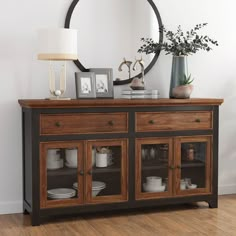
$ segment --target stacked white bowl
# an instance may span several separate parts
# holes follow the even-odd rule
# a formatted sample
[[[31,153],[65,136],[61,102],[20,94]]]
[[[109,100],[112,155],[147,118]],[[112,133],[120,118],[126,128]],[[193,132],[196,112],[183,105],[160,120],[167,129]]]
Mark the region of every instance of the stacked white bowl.
[[[106,188],[106,184],[104,182],[98,181],[92,181],[92,197],[94,197],[98,195],[100,191]],[[74,183],[73,184],[73,188],[78,191],[78,183],[76,182]]]
[[[63,160],[64,159],[60,158],[60,150],[58,149],[48,149],[47,152],[47,169],[50,170],[54,170],[58,169],[63,168],[64,164]]]
[[[94,197],[98,195],[100,191],[106,188],[106,184],[104,182],[98,181],[92,181],[92,197]]]
[[[192,184],[191,181],[191,179],[189,178],[183,178],[185,179],[181,179],[180,184],[180,189],[182,190],[189,189],[193,189],[197,188],[197,185],[196,184]]]
[[[149,176],[147,177],[146,178],[146,183],[143,184],[143,188],[145,192],[162,192],[164,191],[166,186],[164,185],[162,185],[162,178],[157,176]]]
[[[65,165],[70,168],[77,168],[77,158],[78,160],[77,153],[77,149],[75,148],[71,148],[73,149],[66,149],[65,152],[65,157],[66,161]]]

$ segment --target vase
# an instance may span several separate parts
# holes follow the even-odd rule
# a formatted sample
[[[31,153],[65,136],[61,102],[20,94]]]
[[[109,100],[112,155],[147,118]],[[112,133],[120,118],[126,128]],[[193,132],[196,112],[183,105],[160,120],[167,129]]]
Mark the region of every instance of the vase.
[[[172,96],[175,98],[186,99],[190,98],[190,94],[192,93],[193,89],[193,85],[189,84],[187,85],[183,85],[175,87],[172,90]]]
[[[176,98],[173,93],[173,89],[181,85],[181,81],[184,77],[184,75],[187,75],[187,63],[186,56],[173,56],[172,61],[171,79],[170,84],[169,97],[172,98]]]

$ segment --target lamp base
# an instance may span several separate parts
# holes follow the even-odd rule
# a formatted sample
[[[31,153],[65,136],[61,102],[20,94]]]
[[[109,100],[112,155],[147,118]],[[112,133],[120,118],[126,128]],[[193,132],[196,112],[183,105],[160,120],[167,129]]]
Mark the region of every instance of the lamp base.
[[[50,98],[46,98],[46,100],[71,100],[71,98],[67,97],[48,97]]]

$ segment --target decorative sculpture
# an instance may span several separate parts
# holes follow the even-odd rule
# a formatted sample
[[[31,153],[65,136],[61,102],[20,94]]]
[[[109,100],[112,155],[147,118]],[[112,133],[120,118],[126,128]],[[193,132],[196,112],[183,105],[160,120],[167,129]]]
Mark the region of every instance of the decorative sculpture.
[[[141,56],[141,59],[137,59],[135,58],[136,61],[135,62],[133,66],[133,69],[134,71],[137,70],[137,62],[140,65],[141,69],[141,78],[135,77],[132,81],[130,87],[134,90],[143,90],[145,89],[144,74],[144,62]]]
[[[119,65],[118,70],[118,71],[122,71],[123,64],[124,66],[125,64],[128,68],[129,80],[131,78],[131,74],[130,69],[132,62],[133,61],[127,61],[126,58],[123,58],[123,62]]]

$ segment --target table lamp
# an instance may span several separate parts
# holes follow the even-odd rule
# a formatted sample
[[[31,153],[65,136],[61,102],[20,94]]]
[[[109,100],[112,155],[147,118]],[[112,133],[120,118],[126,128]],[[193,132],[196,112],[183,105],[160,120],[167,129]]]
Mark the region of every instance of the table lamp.
[[[71,60],[78,60],[77,53],[77,30],[74,29],[56,28],[54,29],[40,29],[38,32],[39,45],[38,58],[40,60],[49,60],[49,87],[52,97],[48,98],[54,100],[59,99],[66,100],[70,100],[70,98],[66,98],[61,96],[65,93],[66,87],[66,61]],[[55,72],[53,64],[53,61],[64,61],[60,73],[60,82],[59,89],[56,89],[56,85]]]

